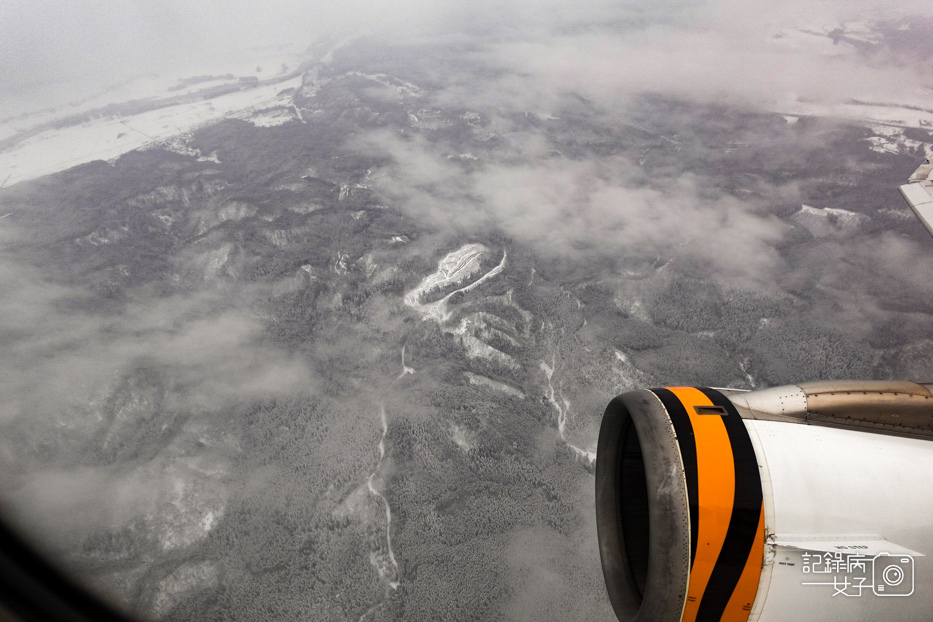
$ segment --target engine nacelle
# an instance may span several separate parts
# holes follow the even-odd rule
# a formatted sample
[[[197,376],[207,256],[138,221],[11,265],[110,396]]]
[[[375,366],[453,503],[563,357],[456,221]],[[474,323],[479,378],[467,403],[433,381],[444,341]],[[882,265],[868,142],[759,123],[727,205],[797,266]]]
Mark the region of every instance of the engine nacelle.
[[[600,432],[596,464],[597,525],[603,570],[612,606],[621,622],[767,621],[933,620],[933,542],[933,396],[927,386],[909,382],[819,382],[748,392],[685,387],[637,391],[618,396],[608,405]]]

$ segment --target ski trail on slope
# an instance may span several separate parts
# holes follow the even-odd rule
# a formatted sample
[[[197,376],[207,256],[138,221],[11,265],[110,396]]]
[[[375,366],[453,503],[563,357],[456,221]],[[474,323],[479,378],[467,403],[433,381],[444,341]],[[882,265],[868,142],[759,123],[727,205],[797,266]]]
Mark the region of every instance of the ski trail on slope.
[[[425,293],[453,282],[461,281],[473,275],[480,259],[487,250],[484,246],[476,244],[466,246],[448,255],[443,259],[437,271],[423,280],[421,284],[404,297],[405,304],[422,314],[423,318],[432,318],[440,324],[445,323],[452,315],[447,309],[448,300],[456,294],[469,292],[503,271],[507,261],[507,251],[503,251],[502,259],[495,267],[474,282],[451,292],[436,302],[425,304],[420,303],[420,297]]]
[[[541,361],[540,367],[545,374],[548,382],[548,388],[546,396],[551,404],[555,407],[558,413],[558,429],[561,440],[577,454],[581,458],[590,464],[595,463],[596,455],[595,451],[591,451],[585,450],[569,442],[566,436],[566,425],[570,409],[570,402],[561,396],[559,400],[556,390],[552,382],[552,377],[556,367],[556,360],[553,356],[550,366],[545,361]]]

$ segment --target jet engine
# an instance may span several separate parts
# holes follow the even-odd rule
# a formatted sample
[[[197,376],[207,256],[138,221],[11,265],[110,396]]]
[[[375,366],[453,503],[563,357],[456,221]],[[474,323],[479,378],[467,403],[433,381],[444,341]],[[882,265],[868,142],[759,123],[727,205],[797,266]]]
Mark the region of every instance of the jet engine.
[[[615,397],[606,408],[599,436],[596,464],[597,525],[602,566],[612,606],[621,622],[790,622],[875,620],[916,621],[933,619],[933,537],[933,384],[879,381],[805,383],[750,392],[720,389],[681,387],[635,391]]]

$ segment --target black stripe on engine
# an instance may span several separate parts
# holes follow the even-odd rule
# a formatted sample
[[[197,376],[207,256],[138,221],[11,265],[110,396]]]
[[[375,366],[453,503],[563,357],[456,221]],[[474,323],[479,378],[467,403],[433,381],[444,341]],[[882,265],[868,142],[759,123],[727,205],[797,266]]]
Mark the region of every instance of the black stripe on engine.
[[[705,388],[699,388],[714,405],[723,407],[728,414],[722,417],[730,441],[734,460],[735,492],[732,514],[723,545],[711,575],[697,614],[696,622],[719,622],[745,567],[756,537],[763,499],[757,458],[746,428],[740,416],[729,399],[716,390]]]
[[[693,428],[685,408],[673,392],[663,388],[651,389],[659,398],[667,411],[674,427],[682,458],[685,474],[688,498],[691,535],[691,545],[690,566],[692,570],[697,548],[698,528],[699,521],[697,459],[695,439]]]

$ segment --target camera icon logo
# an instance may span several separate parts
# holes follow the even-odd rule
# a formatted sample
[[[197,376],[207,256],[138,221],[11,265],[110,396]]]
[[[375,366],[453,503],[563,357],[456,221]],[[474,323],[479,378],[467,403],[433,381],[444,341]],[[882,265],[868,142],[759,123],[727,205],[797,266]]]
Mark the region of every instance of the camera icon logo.
[[[873,591],[876,596],[910,596],[914,590],[914,561],[911,556],[902,554],[896,555],[885,553],[879,553],[873,559]]]

